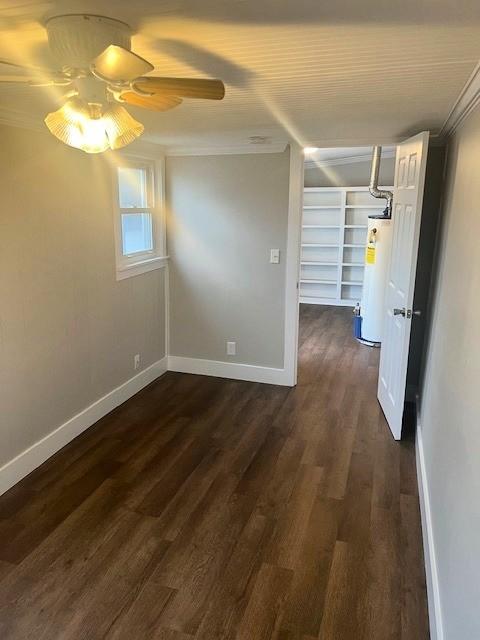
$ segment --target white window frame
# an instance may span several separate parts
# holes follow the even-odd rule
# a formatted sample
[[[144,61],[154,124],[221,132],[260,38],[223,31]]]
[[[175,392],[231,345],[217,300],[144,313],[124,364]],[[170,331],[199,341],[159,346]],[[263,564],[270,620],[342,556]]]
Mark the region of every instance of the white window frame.
[[[118,155],[118,164],[113,169],[114,222],[116,267],[116,279],[121,280],[157,269],[165,267],[167,263],[166,246],[165,202],[165,188],[164,184],[165,168],[165,162],[164,158],[155,159],[136,156]],[[125,209],[120,208],[118,171],[119,167],[148,169],[149,174],[150,190],[149,197],[152,201],[151,206],[140,209],[129,208]],[[123,255],[122,228],[122,213],[140,213],[143,212],[152,213],[152,234],[153,246],[152,250],[127,255]]]

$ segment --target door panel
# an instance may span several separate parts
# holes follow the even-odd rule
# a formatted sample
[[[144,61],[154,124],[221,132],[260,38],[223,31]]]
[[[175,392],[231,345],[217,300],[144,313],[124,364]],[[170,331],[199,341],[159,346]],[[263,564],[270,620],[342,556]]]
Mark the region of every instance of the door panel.
[[[401,436],[411,324],[411,315],[413,299],[423,196],[429,132],[424,132],[405,141],[398,145],[395,168],[394,199],[392,218],[393,238],[389,272],[387,282],[384,338],[381,349],[378,391],[378,398],[393,435],[398,440]],[[403,310],[404,315],[394,313],[394,309]]]

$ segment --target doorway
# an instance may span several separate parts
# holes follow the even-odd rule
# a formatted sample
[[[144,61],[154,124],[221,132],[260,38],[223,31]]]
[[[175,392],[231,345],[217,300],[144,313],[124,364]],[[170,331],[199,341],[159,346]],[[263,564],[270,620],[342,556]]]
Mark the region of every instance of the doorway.
[[[355,321],[356,337],[373,347],[385,344],[381,351],[378,396],[394,438],[400,438],[409,356],[411,321],[415,314],[413,310],[416,268],[428,147],[428,132],[424,132],[384,150],[378,179],[370,184],[372,147],[325,148],[305,149],[302,171],[303,201],[300,205],[301,217],[299,221],[296,310],[306,305],[334,308],[342,307],[347,314],[353,310],[361,319],[362,330]],[[393,223],[390,219],[393,183],[396,187]],[[404,296],[404,307],[397,308],[399,294]],[[397,409],[390,411],[389,403]]]

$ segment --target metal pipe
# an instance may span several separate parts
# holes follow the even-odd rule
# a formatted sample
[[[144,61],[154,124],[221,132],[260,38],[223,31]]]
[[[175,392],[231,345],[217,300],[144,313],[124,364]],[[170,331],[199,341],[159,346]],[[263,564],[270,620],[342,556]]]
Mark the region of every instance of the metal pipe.
[[[376,198],[387,199],[387,206],[384,212],[384,218],[391,218],[392,210],[393,193],[386,190],[381,190],[378,188],[378,184],[380,164],[382,147],[380,146],[373,146],[372,164],[369,191],[372,196]]]

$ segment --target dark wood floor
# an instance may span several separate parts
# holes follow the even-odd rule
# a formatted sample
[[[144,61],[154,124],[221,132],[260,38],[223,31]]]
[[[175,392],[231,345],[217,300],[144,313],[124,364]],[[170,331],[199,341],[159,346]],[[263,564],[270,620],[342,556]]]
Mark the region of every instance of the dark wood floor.
[[[394,443],[376,400],[378,351],[358,344],[351,337],[351,310],[302,305],[298,387],[294,389],[173,373],[168,373],[91,428],[0,499],[0,639],[5,640],[114,640],[270,640],[423,640],[428,638],[425,582],[413,442]]]

